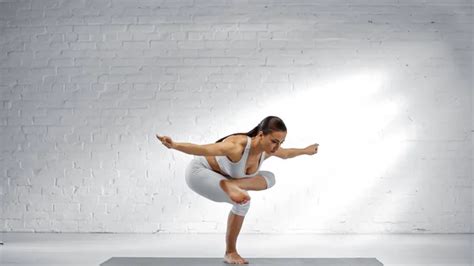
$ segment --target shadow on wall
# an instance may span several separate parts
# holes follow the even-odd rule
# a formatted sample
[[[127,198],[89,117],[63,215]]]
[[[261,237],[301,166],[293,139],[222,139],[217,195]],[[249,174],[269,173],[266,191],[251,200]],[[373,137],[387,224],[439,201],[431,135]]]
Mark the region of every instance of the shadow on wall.
[[[299,35],[291,41],[304,43],[300,46],[286,51],[288,35],[279,40],[267,40],[269,45],[250,54],[256,61],[263,60],[263,65],[220,66],[205,74],[208,79],[182,91],[170,92],[171,107],[166,117],[169,124],[155,126],[156,131],[172,128],[180,133],[174,139],[199,143],[210,143],[227,134],[251,130],[266,115],[277,115],[286,122],[289,130],[286,147],[307,145],[317,142],[321,144],[320,153],[311,158],[272,163],[275,167],[281,169],[277,175],[279,185],[266,194],[265,210],[253,204],[253,213],[260,221],[273,220],[275,232],[288,227],[293,231],[306,230],[305,226],[319,224],[319,228],[339,228],[357,232],[370,232],[377,223],[376,230],[388,232],[397,231],[390,224],[408,224],[403,228],[415,232],[431,231],[423,225],[430,226],[431,214],[438,211],[423,212],[430,202],[426,198],[436,196],[425,190],[420,194],[421,184],[432,182],[426,172],[432,164],[425,164],[426,152],[437,146],[420,146],[422,140],[447,141],[464,141],[465,131],[454,124],[453,130],[444,131],[436,122],[459,123],[458,114],[464,114],[464,109],[442,116],[432,116],[441,102],[448,108],[453,101],[460,107],[470,106],[461,100],[470,82],[462,78],[467,60],[458,56],[466,40],[461,38],[445,38],[451,30],[466,27],[457,23],[455,16],[443,16],[442,7],[424,6],[423,10],[406,7],[400,9],[413,10],[397,18],[388,17],[386,23],[383,13],[372,18],[368,13],[358,19],[369,21],[365,27],[355,28],[343,23],[342,33],[329,28],[333,25],[314,19],[301,28],[296,17],[281,17],[279,21],[290,22],[289,28],[298,26],[302,33],[318,33],[316,47],[304,47],[307,36]],[[456,80],[460,82],[454,98],[442,98],[449,95],[445,86]],[[249,17],[248,22],[266,22],[270,16],[264,14],[258,17]],[[246,58],[236,50],[228,49],[228,57]],[[421,14],[441,14],[439,23]],[[195,196],[190,198],[196,213],[200,207]],[[185,176],[183,168],[176,171],[175,177]],[[393,25],[391,34],[385,33],[387,23]],[[191,159],[186,155],[172,155],[175,159]],[[348,229],[344,225],[352,221],[359,223]],[[180,217],[184,214],[177,208],[173,217]],[[440,64],[452,71],[437,71]],[[188,110],[184,116],[177,114],[177,110]],[[412,19],[412,23],[399,23],[405,18]],[[285,217],[275,221],[271,215]],[[416,205],[417,197],[425,199]],[[266,167],[271,165],[272,161],[265,161]],[[442,60],[450,56],[453,60]],[[280,55],[271,54],[278,50]],[[434,122],[428,125],[428,118]]]

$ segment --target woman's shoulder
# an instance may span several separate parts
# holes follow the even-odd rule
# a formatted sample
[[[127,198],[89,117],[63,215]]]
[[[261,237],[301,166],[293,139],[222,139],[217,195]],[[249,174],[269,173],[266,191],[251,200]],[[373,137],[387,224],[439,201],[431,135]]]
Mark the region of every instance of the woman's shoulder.
[[[233,135],[229,136],[222,141],[229,141],[239,145],[240,147],[241,145],[244,149],[247,143],[248,136],[246,135],[238,134],[240,135]]]

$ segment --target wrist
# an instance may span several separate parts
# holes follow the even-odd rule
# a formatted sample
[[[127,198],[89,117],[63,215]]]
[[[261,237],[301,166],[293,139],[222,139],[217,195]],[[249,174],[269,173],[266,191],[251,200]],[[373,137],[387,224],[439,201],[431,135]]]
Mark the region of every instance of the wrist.
[[[178,150],[178,149],[180,145],[180,143],[174,142],[173,142],[170,147],[170,149],[174,149]]]

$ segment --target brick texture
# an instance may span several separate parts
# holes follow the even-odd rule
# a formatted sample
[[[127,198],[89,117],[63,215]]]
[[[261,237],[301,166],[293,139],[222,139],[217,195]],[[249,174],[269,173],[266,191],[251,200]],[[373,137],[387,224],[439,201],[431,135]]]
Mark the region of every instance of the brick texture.
[[[281,116],[288,128],[286,148],[302,148],[315,142],[320,144],[319,154],[284,160],[270,157],[261,168],[275,172],[278,184],[267,191],[250,191],[253,203],[241,232],[249,233],[474,233],[472,170],[473,163],[472,62],[472,1],[329,0],[325,1],[293,0],[220,1],[198,0],[157,1],[147,0],[34,0],[0,0],[0,167],[2,212],[0,226],[1,231],[30,232],[224,232],[230,204],[212,202],[195,194],[185,185],[184,168],[193,156],[164,148],[155,138],[155,133],[171,136],[177,142],[210,143],[229,133],[249,131],[267,115]]]

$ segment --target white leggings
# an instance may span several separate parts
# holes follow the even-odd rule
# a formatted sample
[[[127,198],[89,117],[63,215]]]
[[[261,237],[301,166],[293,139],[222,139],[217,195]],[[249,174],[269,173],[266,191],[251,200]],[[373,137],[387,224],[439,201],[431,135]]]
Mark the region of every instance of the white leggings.
[[[232,204],[233,206],[231,210],[235,215],[245,216],[249,209],[250,205],[250,200],[244,204],[240,204],[233,201],[230,198],[222,189],[219,184],[220,180],[229,178],[214,171],[213,171],[206,159],[202,156],[197,156],[187,165],[185,172],[185,179],[188,186],[198,194],[211,200],[217,202],[226,202]],[[268,171],[259,171],[256,175],[263,176],[267,184],[267,189],[275,185],[275,177],[273,173]]]

